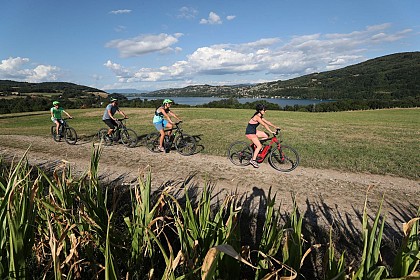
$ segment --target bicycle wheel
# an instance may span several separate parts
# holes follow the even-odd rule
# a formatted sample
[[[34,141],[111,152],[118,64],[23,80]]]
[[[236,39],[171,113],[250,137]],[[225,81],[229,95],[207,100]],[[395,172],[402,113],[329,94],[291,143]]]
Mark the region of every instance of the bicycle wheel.
[[[108,146],[113,144],[113,140],[107,137],[108,129],[106,128],[101,128],[97,133],[95,137],[95,141],[101,142],[105,145]]]
[[[138,141],[138,137],[135,131],[131,129],[128,128],[123,130],[120,133],[121,140],[124,145],[128,147],[132,148],[136,146]]]
[[[177,152],[181,154],[182,155],[187,156],[191,155],[195,152],[196,148],[196,142],[195,138],[187,134],[181,134],[176,137],[176,138],[174,142]]]
[[[71,145],[72,145],[76,144],[77,140],[77,134],[75,130],[71,127],[66,127],[65,129],[65,133],[64,138],[67,143]]]
[[[159,153],[159,144],[160,134],[156,132],[155,132],[147,135],[146,138],[145,143],[146,141],[146,147],[152,152]]]
[[[60,140],[60,138],[58,134],[57,136],[56,130],[56,126],[51,126],[51,134],[54,141],[59,142]]]
[[[273,148],[268,159],[271,166],[275,169],[279,171],[285,172],[289,172],[295,169],[299,164],[299,156],[296,150],[288,146],[282,145],[281,144],[280,149],[276,148]]]
[[[249,165],[250,160],[252,159],[253,151],[251,147],[248,143],[241,141],[237,141],[233,143],[229,146],[228,153],[228,157],[233,164],[243,166]]]

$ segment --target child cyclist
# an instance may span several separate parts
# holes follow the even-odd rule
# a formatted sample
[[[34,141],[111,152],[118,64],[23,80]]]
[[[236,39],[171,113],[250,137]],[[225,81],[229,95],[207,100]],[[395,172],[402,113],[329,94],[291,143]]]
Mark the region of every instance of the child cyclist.
[[[182,120],[175,114],[171,111],[170,110],[171,104],[172,106],[173,101],[169,99],[165,99],[163,102],[162,106],[158,107],[155,111],[155,114],[153,118],[153,123],[155,127],[159,132],[160,133],[159,146],[159,151],[164,152],[165,150],[163,146],[163,143],[165,135],[164,129],[166,128],[168,129],[172,129],[174,123],[171,119],[170,116],[175,117],[178,121]],[[168,135],[170,135],[170,132],[168,132]]]
[[[260,123],[271,133],[274,134],[274,132],[270,128],[270,126],[277,129],[278,127],[274,125],[270,122],[264,118],[265,113],[267,109],[266,105],[262,104],[256,104],[256,111],[252,117],[249,121],[246,130],[246,137],[254,143],[256,147],[253,153],[252,159],[250,160],[250,164],[255,168],[260,167],[256,160],[258,154],[262,147],[262,145],[259,138],[265,139],[269,136],[264,132],[256,129]]]
[[[51,117],[52,122],[56,124],[56,133],[59,134],[59,128],[60,126],[63,122],[62,117],[62,113],[64,113],[70,118],[72,118],[71,115],[66,112],[63,108],[59,106],[61,104],[57,101],[54,101],[53,103],[53,107],[50,109]],[[60,138],[63,136],[61,135],[58,137]]]

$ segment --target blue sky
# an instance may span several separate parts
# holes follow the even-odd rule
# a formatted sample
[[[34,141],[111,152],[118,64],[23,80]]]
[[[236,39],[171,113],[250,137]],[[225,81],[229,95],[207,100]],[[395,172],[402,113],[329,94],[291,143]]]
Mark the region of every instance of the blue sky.
[[[311,73],[337,69],[373,58],[394,53],[420,50],[420,0],[341,0],[329,1],[271,0],[259,1],[239,0],[187,1],[165,0],[142,1],[136,0],[74,0],[70,1],[48,0],[4,0],[0,12],[0,79],[32,82],[59,81],[71,82],[101,89],[127,89],[150,90],[166,88],[176,88],[199,84],[226,85],[284,80]]]

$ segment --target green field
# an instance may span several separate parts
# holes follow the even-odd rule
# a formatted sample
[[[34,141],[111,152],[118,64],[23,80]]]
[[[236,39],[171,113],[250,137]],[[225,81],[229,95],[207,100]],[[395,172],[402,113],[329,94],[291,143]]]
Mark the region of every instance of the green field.
[[[420,140],[420,109],[390,109],[384,110],[321,113],[286,112],[282,111],[267,111],[266,118],[282,128],[284,142],[297,149],[301,157],[301,165],[306,167],[321,168],[328,168],[346,171],[361,172],[367,172],[377,174],[388,174],[415,179],[419,179]],[[202,153],[216,155],[225,156],[229,143],[239,139],[246,141],[244,134],[247,121],[253,114],[252,110],[180,108],[174,106],[172,110],[184,120],[183,129],[191,135],[199,135],[201,139],[199,143]],[[48,137],[51,124],[49,112],[35,112],[18,114],[0,115],[1,135],[14,134],[35,135]],[[76,118],[68,123],[76,129],[80,137],[87,139],[93,136],[98,129],[105,126],[101,120],[103,109],[68,110]],[[153,115],[154,109],[134,108],[121,108],[130,118],[127,122],[127,126],[135,130],[140,137],[155,130],[151,122]]]

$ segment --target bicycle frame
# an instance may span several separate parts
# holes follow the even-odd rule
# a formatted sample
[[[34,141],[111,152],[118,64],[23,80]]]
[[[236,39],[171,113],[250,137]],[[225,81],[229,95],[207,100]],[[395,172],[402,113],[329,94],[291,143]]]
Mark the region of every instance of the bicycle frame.
[[[126,125],[124,123],[125,119],[117,119],[117,127],[113,130],[112,134],[114,139],[114,141],[118,141],[120,138],[121,137],[120,132],[125,129],[126,129]]]
[[[169,138],[166,134],[164,138],[163,145],[165,152],[169,152],[174,147],[177,152],[183,156],[187,156],[191,155],[195,152],[196,146],[196,142],[195,138],[183,132],[183,130],[180,125],[181,121],[176,123],[175,122],[174,127],[168,129],[164,129],[165,134],[169,132],[173,132]],[[160,139],[161,135],[160,132],[152,132],[146,136],[146,147],[152,152],[158,153],[161,152],[160,145]]]
[[[182,130],[180,126],[180,123],[182,122],[179,122],[175,123],[175,125],[176,126],[170,129],[164,129],[165,134],[164,143],[169,140],[170,141],[166,143],[171,146],[172,146],[176,135],[179,133],[182,135]],[[168,132],[172,132],[170,138],[169,136],[167,141],[166,137],[167,135],[166,133]]]
[[[262,140],[261,141],[263,145],[263,146],[260,152],[258,153],[256,161],[259,163],[262,163],[270,152],[273,145],[275,142],[277,145],[276,144],[277,148],[280,143],[276,136],[273,136],[273,137]],[[254,152],[256,147],[254,143],[252,143],[251,146]],[[264,143],[268,141],[270,141],[270,143],[268,144]]]
[[[66,120],[69,119],[73,119],[71,118],[65,118],[57,120],[59,121],[58,131],[55,123],[51,128],[51,133],[53,137],[54,140],[58,142],[59,141],[64,137],[65,141],[69,144],[75,145],[74,144],[76,143],[77,139],[77,134],[74,128],[70,127],[67,122]]]
[[[68,126],[67,121],[66,123],[67,118],[63,119],[60,119],[59,122],[59,129],[64,128]]]

